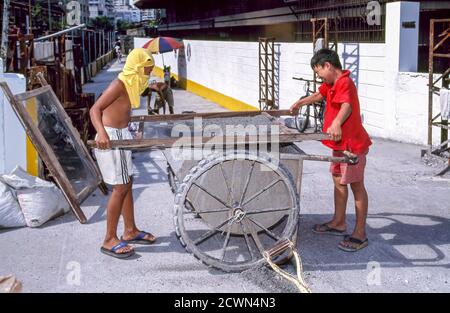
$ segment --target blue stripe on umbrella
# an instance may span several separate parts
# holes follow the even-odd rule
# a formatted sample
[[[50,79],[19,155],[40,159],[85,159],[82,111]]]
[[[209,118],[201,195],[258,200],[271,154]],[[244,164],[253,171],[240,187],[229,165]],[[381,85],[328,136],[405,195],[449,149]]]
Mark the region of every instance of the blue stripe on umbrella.
[[[173,49],[173,47],[164,39],[160,38],[159,41],[159,52],[162,53],[166,52],[174,50]]]

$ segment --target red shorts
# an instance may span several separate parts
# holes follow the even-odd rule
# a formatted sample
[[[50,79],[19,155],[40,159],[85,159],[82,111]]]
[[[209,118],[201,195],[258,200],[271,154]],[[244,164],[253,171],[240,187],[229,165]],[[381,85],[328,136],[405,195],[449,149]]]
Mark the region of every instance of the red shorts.
[[[334,175],[341,176],[340,184],[345,185],[353,183],[362,182],[364,179],[364,174],[366,162],[366,156],[368,152],[361,154],[357,154],[359,162],[357,164],[339,163],[331,163],[330,168],[330,172]],[[341,151],[333,150],[333,157],[342,157],[343,155]]]

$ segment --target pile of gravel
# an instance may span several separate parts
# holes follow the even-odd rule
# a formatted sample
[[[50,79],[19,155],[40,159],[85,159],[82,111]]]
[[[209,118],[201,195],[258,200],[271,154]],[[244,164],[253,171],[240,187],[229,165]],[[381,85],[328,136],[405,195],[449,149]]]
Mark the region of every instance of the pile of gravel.
[[[298,293],[299,291],[295,285],[291,282],[287,280],[280,275],[274,271],[267,265],[260,265],[262,266],[255,267],[238,274],[246,280],[271,293]],[[282,271],[283,270],[292,275],[296,277],[295,268],[291,263],[282,267]],[[306,280],[308,280],[307,275],[304,274]]]

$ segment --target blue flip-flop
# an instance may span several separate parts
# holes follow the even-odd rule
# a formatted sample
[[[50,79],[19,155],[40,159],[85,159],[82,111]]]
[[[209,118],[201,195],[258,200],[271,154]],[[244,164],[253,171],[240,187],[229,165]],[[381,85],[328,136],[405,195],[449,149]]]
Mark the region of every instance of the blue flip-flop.
[[[153,235],[147,232],[143,231],[141,231],[137,236],[132,239],[128,240],[123,239],[123,237],[121,237],[121,240],[124,242],[131,244],[136,244],[149,245],[153,244],[156,240],[156,237],[154,240],[150,240],[144,239],[146,235],[148,235],[154,237]]]
[[[132,250],[128,252],[122,253],[117,252],[117,250],[126,247],[128,244],[126,242],[122,241],[120,243],[110,249],[109,249],[102,247],[100,248],[101,252],[105,254],[116,258],[123,259],[130,257],[136,253],[134,252],[136,251]]]

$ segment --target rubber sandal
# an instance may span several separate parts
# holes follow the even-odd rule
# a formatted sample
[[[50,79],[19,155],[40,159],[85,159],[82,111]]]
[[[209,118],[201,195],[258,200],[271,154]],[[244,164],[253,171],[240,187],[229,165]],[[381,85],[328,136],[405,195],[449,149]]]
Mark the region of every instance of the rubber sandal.
[[[360,250],[368,246],[368,238],[367,238],[364,240],[360,240],[356,238],[350,236],[346,236],[344,239],[338,246],[341,250],[348,252],[355,252]],[[353,245],[351,247],[342,245],[343,242],[351,243],[356,245],[357,246]]]
[[[328,226],[327,223],[323,223],[325,224],[316,224],[312,229],[313,232],[319,234],[325,234],[337,236],[344,236],[346,231],[347,230],[339,230]]]
[[[144,239],[146,235],[148,235],[154,237],[153,235],[147,232],[143,231],[141,231],[137,236],[132,239],[128,240],[123,239],[123,237],[121,237],[121,240],[126,243],[135,244],[149,245],[153,244],[156,240],[156,238],[152,240],[150,240]]]
[[[132,250],[128,252],[122,253],[117,252],[117,250],[122,248],[128,246],[126,242],[121,241],[120,243],[110,249],[109,249],[102,247],[100,248],[101,252],[105,254],[116,258],[123,259],[130,257],[136,253],[134,252],[136,251]]]

